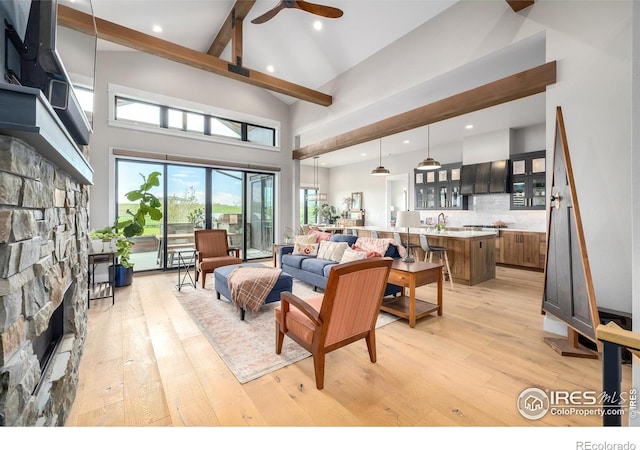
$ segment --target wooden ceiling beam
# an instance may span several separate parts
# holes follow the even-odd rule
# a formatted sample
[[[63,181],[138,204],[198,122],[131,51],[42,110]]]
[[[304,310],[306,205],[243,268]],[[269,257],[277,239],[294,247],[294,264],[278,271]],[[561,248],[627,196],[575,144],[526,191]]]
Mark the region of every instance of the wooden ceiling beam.
[[[216,57],[220,57],[220,56],[233,37],[233,29],[234,21],[243,21],[244,19],[255,4],[255,0],[237,0],[218,33],[206,54]]]
[[[534,0],[507,0],[507,2],[513,10],[516,13],[534,4]]]
[[[58,4],[58,24],[91,35],[95,35],[96,29],[98,38],[154,55],[163,58],[211,72],[223,76],[286,95],[323,106],[330,106],[332,102],[332,96],[253,70],[245,70],[246,74],[230,71],[230,63],[219,58],[142,33],[96,17],[94,30],[94,18],[90,15],[66,6]]]
[[[419,127],[529,96],[544,92],[547,86],[556,83],[556,61],[547,63],[486,84],[429,104],[324,140],[293,150],[293,160],[301,160],[360,144]]]

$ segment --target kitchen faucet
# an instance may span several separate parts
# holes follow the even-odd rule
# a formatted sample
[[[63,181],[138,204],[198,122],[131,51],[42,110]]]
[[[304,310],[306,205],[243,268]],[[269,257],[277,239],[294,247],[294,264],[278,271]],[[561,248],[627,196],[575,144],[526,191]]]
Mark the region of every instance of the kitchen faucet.
[[[437,221],[437,229],[440,230],[444,230],[446,225],[446,221],[444,213],[440,213],[438,216]]]

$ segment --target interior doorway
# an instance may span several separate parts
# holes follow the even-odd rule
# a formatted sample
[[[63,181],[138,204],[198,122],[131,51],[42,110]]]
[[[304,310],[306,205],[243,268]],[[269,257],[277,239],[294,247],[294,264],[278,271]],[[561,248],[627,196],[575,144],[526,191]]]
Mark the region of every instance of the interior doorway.
[[[398,211],[409,210],[409,176],[408,172],[403,174],[389,175],[386,179],[386,223],[390,226],[395,226],[396,217]]]

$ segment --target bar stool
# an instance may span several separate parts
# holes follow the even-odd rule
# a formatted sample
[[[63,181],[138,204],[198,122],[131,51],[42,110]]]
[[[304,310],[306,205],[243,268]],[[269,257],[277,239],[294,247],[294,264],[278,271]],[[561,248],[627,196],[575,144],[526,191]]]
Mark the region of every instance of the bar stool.
[[[407,249],[408,252],[415,255],[414,249],[422,247],[420,246],[422,245],[414,244],[413,244],[409,242],[406,243],[402,241],[401,234],[398,232],[393,232],[394,240],[395,240]]]
[[[438,256],[441,262],[444,261],[446,269],[446,271],[443,271],[443,278],[445,281],[447,276],[448,276],[452,290],[453,288],[453,283],[448,257],[447,248],[442,246],[433,246],[429,245],[426,234],[419,234],[421,246],[425,253],[424,261],[427,262],[427,257],[429,262],[432,262],[432,258],[434,253],[438,253]]]

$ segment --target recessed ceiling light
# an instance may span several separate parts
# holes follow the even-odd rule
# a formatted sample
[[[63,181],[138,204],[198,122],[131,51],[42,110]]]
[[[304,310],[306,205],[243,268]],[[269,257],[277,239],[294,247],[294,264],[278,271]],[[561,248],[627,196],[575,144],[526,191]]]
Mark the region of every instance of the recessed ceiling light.
[[[315,20],[313,24],[314,29],[320,31],[318,30],[322,30],[323,26],[323,23],[319,20]]]
[[[153,25],[152,30],[156,33],[161,33],[163,30],[161,26],[157,25]]]
[[[361,153],[361,156],[367,156],[367,154],[365,153]]]
[[[327,164],[325,162],[321,162],[320,165],[323,166]]]
[[[270,73],[274,73],[275,69],[273,65],[268,65],[266,68],[266,70]]]
[[[408,140],[404,140],[403,142],[404,144],[408,144],[412,141]]]
[[[464,127],[467,129],[473,129],[474,127],[474,125],[473,124],[469,124]]]

